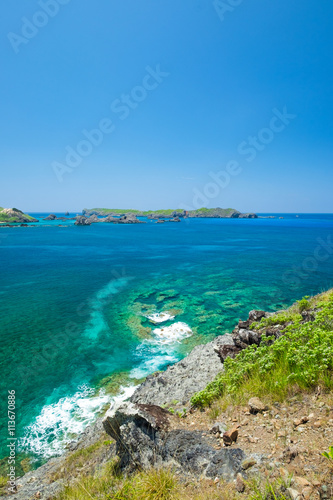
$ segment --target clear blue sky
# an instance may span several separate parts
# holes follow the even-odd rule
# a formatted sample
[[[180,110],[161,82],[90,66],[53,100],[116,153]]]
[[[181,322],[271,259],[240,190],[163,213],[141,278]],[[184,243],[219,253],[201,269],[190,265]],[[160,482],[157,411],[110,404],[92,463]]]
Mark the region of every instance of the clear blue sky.
[[[333,152],[332,143],[333,121],[333,32],[332,28],[333,4],[328,0],[260,0],[226,1],[216,8],[211,0],[120,0],[39,0],[16,0],[2,5],[0,54],[1,58],[1,171],[0,206],[16,206],[26,211],[75,211],[94,206],[151,209],[186,206],[195,208],[199,205],[233,207],[243,211],[272,212],[333,212]],[[77,166],[73,168],[73,158],[66,163],[66,147],[77,149],[87,156],[76,157]],[[83,133],[100,126],[105,130],[94,137],[95,145]],[[272,120],[285,108],[292,117]],[[225,180],[219,184],[210,176],[212,172]],[[153,76],[158,64],[163,76]]]

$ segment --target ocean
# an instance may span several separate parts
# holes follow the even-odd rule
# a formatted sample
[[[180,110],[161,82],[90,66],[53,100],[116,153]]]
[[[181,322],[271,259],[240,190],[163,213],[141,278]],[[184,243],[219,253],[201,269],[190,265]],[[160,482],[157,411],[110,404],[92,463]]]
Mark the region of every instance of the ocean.
[[[2,429],[7,429],[7,391],[16,390],[16,435],[20,452],[34,458],[36,463],[63,452],[67,444],[77,436],[116,399],[128,397],[142,378],[157,370],[162,370],[183,357],[196,345],[232,330],[239,319],[246,319],[250,309],[278,310],[285,308],[304,296],[316,294],[333,286],[333,214],[275,214],[276,218],[242,219],[191,219],[177,223],[156,224],[152,221],[138,225],[95,224],[85,227],[76,227],[71,220],[66,228],[57,225],[66,223],[41,221],[31,227],[0,228],[0,308],[1,406],[0,417]],[[1,432],[0,458],[7,456],[6,432]],[[30,214],[41,219],[48,214]]]

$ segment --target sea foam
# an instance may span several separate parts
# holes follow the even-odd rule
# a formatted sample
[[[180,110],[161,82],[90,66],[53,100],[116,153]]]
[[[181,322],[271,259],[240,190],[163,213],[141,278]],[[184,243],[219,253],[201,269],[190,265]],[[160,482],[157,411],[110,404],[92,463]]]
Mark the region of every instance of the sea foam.
[[[154,313],[150,315],[146,316],[151,322],[156,323],[161,323],[166,321],[171,320],[175,318],[175,316],[170,314],[169,312],[162,312],[160,313]]]
[[[156,342],[164,344],[171,344],[175,342],[180,343],[180,341],[192,335],[192,331],[190,327],[186,323],[182,322],[176,322],[170,326],[161,328],[157,328],[152,331],[156,337]]]
[[[35,418],[34,422],[25,429],[24,437],[20,440],[19,445],[20,450],[29,453],[45,458],[49,458],[56,455],[60,455],[65,451],[66,447],[71,441],[75,441],[88,425],[92,423],[96,420],[96,416],[108,403],[112,406],[115,402],[127,400],[134,392],[136,386],[122,387],[120,393],[115,397],[106,394],[102,388],[96,395],[93,389],[86,385],[79,387],[77,392],[73,395],[62,398],[56,403],[44,406],[39,416]]]

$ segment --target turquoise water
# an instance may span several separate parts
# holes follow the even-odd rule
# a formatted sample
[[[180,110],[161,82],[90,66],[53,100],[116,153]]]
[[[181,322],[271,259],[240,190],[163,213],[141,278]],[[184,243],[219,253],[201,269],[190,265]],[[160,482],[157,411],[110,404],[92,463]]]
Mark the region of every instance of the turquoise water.
[[[299,215],[285,214],[283,219],[193,219],[179,223],[128,225],[97,224],[87,227],[58,227],[57,222],[38,224],[34,227],[0,228],[0,277],[1,387],[3,395],[13,388],[16,392],[17,410],[17,435],[20,439],[20,449],[39,457],[48,457],[62,452],[66,442],[73,438],[125,387],[128,395],[139,379],[180,359],[195,345],[231,330],[239,318],[246,318],[249,309],[258,308],[272,311],[286,307],[303,296],[317,293],[333,286],[333,247],[329,245],[333,232],[333,215]],[[192,330],[188,337],[179,330],[177,339],[167,329],[159,336],[147,315],[168,310],[174,318],[160,324],[157,328],[171,327],[180,322]],[[1,402],[1,427],[7,428],[6,397]],[[6,433],[1,433],[1,457],[6,455]]]

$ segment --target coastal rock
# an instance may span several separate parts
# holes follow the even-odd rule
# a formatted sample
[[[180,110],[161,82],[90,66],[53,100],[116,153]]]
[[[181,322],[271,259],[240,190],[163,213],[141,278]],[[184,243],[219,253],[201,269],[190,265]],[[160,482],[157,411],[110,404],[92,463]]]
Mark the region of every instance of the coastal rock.
[[[134,469],[139,466],[146,468],[161,461],[159,451],[164,433],[168,427],[169,422],[168,418],[169,412],[155,405],[144,405],[129,403],[120,403],[106,413],[103,423],[105,431],[116,441],[117,449],[117,453],[120,458],[120,467]]]
[[[252,310],[249,312],[249,316],[248,318],[250,323],[260,321],[263,317],[267,316],[266,315],[265,311],[257,310]]]
[[[144,221],[139,221],[141,220],[137,219],[136,215],[132,214],[127,214],[117,219],[117,223],[121,224],[125,224],[144,223]]]
[[[100,220],[96,214],[94,214],[90,216],[87,220],[88,221],[91,223],[99,223],[100,221]]]
[[[131,397],[131,401],[134,403],[152,404],[161,406],[168,405],[175,407],[187,404],[191,397],[197,392],[204,389],[209,382],[214,379],[217,374],[223,370],[223,365],[220,357],[215,349],[223,345],[229,345],[233,343],[231,335],[225,334],[204,345],[196,346],[188,356],[174,365],[168,367],[166,371],[152,374],[148,376],[144,382],[139,386]]]
[[[101,220],[103,221],[101,222],[110,223],[118,222],[119,219],[115,217],[111,216],[113,215],[109,215],[105,218]]]
[[[76,219],[75,225],[80,226],[91,225],[91,221],[89,221],[89,219],[83,216],[77,216]]]
[[[44,218],[44,220],[50,221],[58,219],[56,218],[58,217],[54,214],[50,214],[50,215]]]
[[[187,431],[182,429],[168,430],[169,422],[169,412],[155,405],[142,405],[129,402],[119,405],[108,412],[103,421],[104,428],[116,441],[117,454],[120,459],[120,467],[128,472],[140,468],[147,469],[152,466],[171,466],[180,470],[184,473],[198,475],[202,474],[209,478],[219,476],[231,481],[241,469],[241,463],[245,457],[243,450],[215,450],[207,441],[203,433],[199,431]]]
[[[234,345],[236,344],[224,344],[226,345],[221,345],[217,346],[214,350],[216,351],[219,356],[222,362],[224,362],[225,361],[227,357],[235,358],[235,356],[242,350],[238,347]]]

